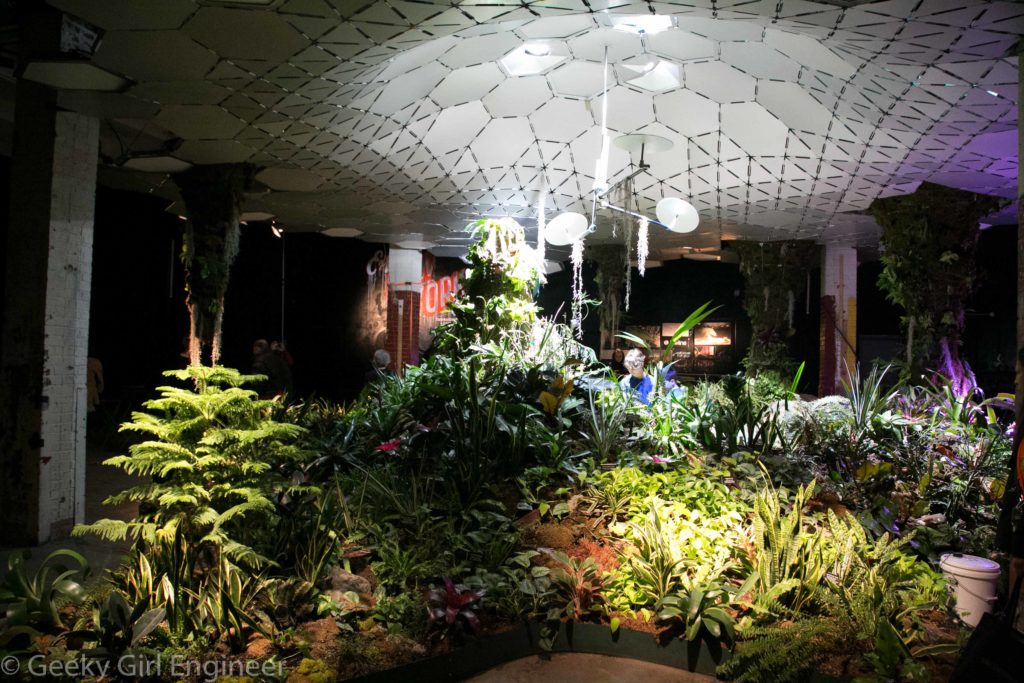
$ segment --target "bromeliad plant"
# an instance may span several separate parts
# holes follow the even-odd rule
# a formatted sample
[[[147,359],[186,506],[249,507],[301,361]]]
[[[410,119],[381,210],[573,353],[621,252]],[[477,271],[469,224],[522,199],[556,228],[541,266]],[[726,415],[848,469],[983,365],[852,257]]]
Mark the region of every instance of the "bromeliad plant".
[[[705,585],[693,587],[690,591],[667,596],[660,603],[658,619],[662,621],[677,621],[684,626],[684,638],[691,643],[703,640],[708,646],[714,661],[720,661],[722,654],[722,644],[732,647],[735,640],[736,620],[728,610],[733,593],[732,587],[715,582]],[[748,581],[737,593],[741,594],[749,590],[752,581]]]
[[[460,640],[467,634],[474,635],[479,632],[481,624],[474,608],[483,596],[483,590],[471,590],[464,586],[455,584],[451,577],[445,577],[443,587],[434,587],[428,594],[428,627],[439,640],[451,637]]]
[[[255,393],[240,386],[254,379],[227,368],[196,367],[164,373],[167,377],[195,382],[195,389],[172,386],[159,387],[161,397],[144,403],[149,412],[138,412],[121,429],[143,435],[147,439],[130,447],[130,453],[107,459],[105,464],[121,468],[133,476],[152,477],[152,482],[136,485],[106,499],[108,504],[139,502],[141,514],[132,521],[105,519],[75,528],[76,536],[94,532],[108,540],[120,540],[129,535],[146,546],[174,538],[180,531],[190,552],[204,554],[209,564],[214,564],[221,552],[233,561],[255,568],[270,561],[262,553],[275,525],[278,506],[284,496],[296,497],[314,492],[312,486],[296,482],[293,475],[310,456],[296,444],[303,428],[271,418],[276,402],[258,400]]]

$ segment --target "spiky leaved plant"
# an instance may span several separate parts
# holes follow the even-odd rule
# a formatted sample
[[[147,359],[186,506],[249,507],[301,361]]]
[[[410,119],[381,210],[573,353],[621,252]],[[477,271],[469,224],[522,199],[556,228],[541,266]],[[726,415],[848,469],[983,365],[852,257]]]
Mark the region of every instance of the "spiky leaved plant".
[[[293,475],[311,455],[296,445],[303,428],[273,419],[276,402],[259,400],[256,393],[241,386],[256,379],[229,368],[194,366],[187,369],[166,371],[165,376],[188,382],[190,387],[159,386],[160,397],[143,403],[148,412],[136,412],[120,429],[143,435],[147,439],[130,447],[129,454],[106,459],[105,464],[117,467],[132,475],[153,478],[107,498],[106,504],[140,503],[140,513],[131,521],[105,519],[75,528],[76,536],[94,532],[109,540],[121,540],[129,536],[147,548],[159,542],[181,543],[193,561],[201,557],[208,567],[218,564],[221,555],[240,565],[255,567],[268,563],[259,546],[271,538],[280,499],[313,491]]]

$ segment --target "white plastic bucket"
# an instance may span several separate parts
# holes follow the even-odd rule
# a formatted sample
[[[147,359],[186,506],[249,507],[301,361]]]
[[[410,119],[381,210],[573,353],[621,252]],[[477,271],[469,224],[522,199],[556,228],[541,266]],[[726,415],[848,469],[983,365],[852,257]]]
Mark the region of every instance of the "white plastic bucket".
[[[999,565],[994,561],[975,556],[954,553],[941,556],[940,566],[955,593],[956,612],[967,625],[973,627],[979,623],[983,614],[991,612],[996,598],[997,583],[1000,573]]]

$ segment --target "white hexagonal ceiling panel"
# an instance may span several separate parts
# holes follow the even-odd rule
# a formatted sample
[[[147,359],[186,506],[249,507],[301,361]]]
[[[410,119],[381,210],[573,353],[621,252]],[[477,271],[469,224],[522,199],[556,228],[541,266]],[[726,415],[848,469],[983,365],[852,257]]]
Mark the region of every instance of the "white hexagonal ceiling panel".
[[[635,179],[636,202],[648,213],[663,196],[685,196],[701,214],[700,229],[688,237],[653,231],[653,255],[671,259],[685,247],[714,245],[722,238],[844,240],[872,244],[878,229],[862,212],[876,197],[913,191],[924,180],[1008,198],[1016,197],[1018,68],[1012,50],[1024,29],[1024,3],[986,0],[770,0],[700,0],[649,2],[477,0],[281,0],[268,9],[241,9],[216,1],[168,0],[155,10],[126,0],[48,0],[107,31],[94,61],[135,83],[125,94],[104,98],[62,97],[62,104],[153,132],[140,140],[182,139],[176,154],[196,164],[248,160],[264,168],[258,176],[269,190],[251,198],[246,210],[268,212],[294,230],[343,227],[368,239],[402,242],[412,233],[448,252],[465,246],[464,223],[478,215],[512,215],[532,226],[539,193],[546,190],[548,211],[589,211],[606,97],[610,137],[643,132],[669,139],[672,149],[646,155],[651,168]],[[167,177],[110,169],[103,177],[178,200]],[[608,179],[614,184],[632,172],[637,157],[613,145]]]

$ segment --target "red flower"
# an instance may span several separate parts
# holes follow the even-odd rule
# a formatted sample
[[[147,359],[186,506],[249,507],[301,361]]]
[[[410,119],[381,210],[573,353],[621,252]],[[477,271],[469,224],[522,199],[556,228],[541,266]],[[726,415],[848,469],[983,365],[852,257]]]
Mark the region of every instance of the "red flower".
[[[389,441],[382,443],[377,446],[376,450],[382,452],[390,452],[396,450],[401,444],[401,438],[396,438]]]

